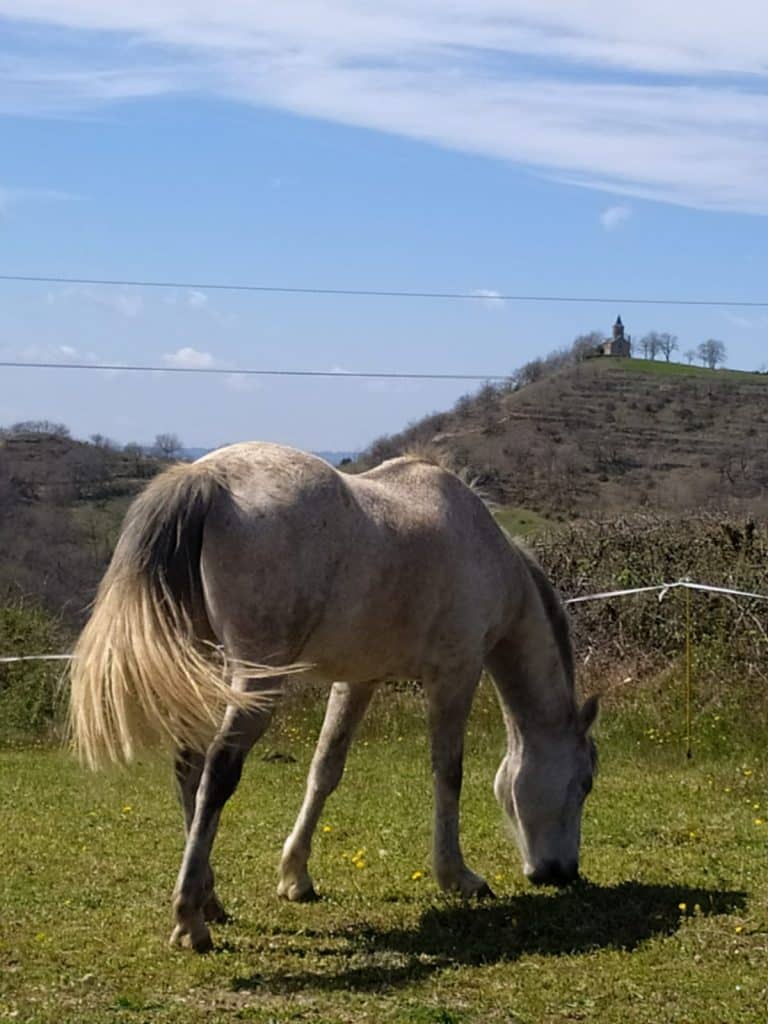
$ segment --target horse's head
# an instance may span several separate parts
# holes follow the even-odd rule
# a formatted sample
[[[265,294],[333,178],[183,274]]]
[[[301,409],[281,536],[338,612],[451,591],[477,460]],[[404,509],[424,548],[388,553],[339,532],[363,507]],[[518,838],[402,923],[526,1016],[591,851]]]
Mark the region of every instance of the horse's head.
[[[526,735],[503,760],[496,776],[493,791],[513,823],[525,874],[535,884],[566,885],[578,877],[581,818],[584,801],[591,789],[596,766],[595,745],[589,734],[597,713],[597,700],[593,697],[586,701],[581,709],[558,735],[537,736],[534,730],[526,730]]]

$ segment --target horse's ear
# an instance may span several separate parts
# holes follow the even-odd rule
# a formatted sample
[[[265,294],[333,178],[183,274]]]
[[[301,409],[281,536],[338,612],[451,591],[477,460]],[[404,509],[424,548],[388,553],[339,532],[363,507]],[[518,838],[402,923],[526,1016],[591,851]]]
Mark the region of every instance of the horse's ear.
[[[596,719],[598,711],[598,699],[597,695],[593,695],[585,701],[580,711],[580,721],[585,734],[591,729]]]

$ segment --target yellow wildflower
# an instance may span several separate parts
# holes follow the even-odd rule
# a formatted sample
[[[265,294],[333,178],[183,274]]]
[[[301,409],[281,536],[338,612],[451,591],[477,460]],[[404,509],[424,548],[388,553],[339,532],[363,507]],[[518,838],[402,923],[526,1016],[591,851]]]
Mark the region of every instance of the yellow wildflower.
[[[687,904],[684,902],[680,902],[678,905],[678,909],[683,912],[687,912]]]
[[[328,824],[324,825],[322,831],[327,834],[328,832],[329,834],[332,830],[332,826]]]
[[[423,872],[419,870],[415,870],[411,876],[411,881],[417,881],[423,877]]]

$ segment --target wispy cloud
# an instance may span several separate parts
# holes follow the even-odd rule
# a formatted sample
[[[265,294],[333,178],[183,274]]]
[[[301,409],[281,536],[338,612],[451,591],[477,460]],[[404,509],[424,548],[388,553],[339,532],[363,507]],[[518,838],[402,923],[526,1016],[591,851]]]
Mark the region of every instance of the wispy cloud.
[[[63,191],[48,189],[20,188],[16,187],[0,186],[0,219],[6,217],[13,208],[22,204],[40,202],[68,202],[81,200],[82,196]]]
[[[183,289],[175,288],[166,289],[160,301],[167,306],[173,307],[178,311],[195,317],[204,316],[216,323],[219,327],[232,328],[238,321],[238,316],[230,310],[224,309],[212,301],[208,293],[200,289],[192,288]]]
[[[90,351],[82,351],[69,344],[41,344],[35,343],[17,347],[0,347],[0,353],[3,359],[40,363],[90,363],[99,361],[97,355]]]
[[[268,388],[265,378],[260,376],[234,373],[223,376],[223,383],[226,389],[232,392],[246,394],[261,390],[264,390]]]
[[[768,323],[768,316],[764,314],[749,317],[742,314],[736,314],[725,310],[721,312],[722,317],[731,325],[744,330],[754,330],[759,329],[764,330]]]
[[[613,231],[620,227],[628,221],[632,214],[631,207],[621,204],[611,206],[602,211],[599,218],[601,224],[606,231]]]
[[[189,0],[107,5],[100,0],[0,0],[0,14],[9,26],[35,23],[37,40],[50,36],[48,48],[0,50],[0,112],[52,115],[88,109],[116,101],[180,93],[209,94],[372,128],[524,165],[544,175],[610,193],[713,209],[768,213],[768,50],[768,7],[753,0],[735,0],[726,7],[648,0],[641,19],[631,7],[606,0],[567,4],[559,0],[464,0],[448,5],[432,0],[353,5],[343,0],[284,0],[279,4],[252,5],[233,0],[208,5]]]
[[[140,316],[144,310],[144,301],[141,295],[132,289],[108,288],[76,285],[50,289],[46,295],[46,303],[51,306],[61,302],[78,301],[83,302],[117,314],[128,319],[134,319]]]
[[[485,308],[492,309],[499,309],[505,307],[505,301],[498,291],[490,289],[475,289],[472,294],[482,300],[482,304]]]
[[[211,353],[198,350],[191,347],[183,347],[172,353],[164,354],[162,358],[167,365],[173,367],[199,369],[210,368],[215,365],[215,359]]]

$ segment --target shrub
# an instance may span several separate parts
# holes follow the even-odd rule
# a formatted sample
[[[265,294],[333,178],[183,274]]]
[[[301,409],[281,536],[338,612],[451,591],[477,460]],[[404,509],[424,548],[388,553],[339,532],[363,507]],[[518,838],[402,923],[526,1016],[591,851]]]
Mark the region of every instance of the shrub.
[[[65,663],[55,662],[26,662],[6,664],[0,663],[0,741],[49,737],[60,732],[63,708],[61,681]],[[0,656],[20,656],[41,653],[63,653],[68,647],[70,638],[58,620],[39,608],[19,600],[0,605]]]
[[[749,520],[740,522],[725,515],[704,515],[680,520],[639,514],[567,527],[534,539],[532,546],[543,567],[565,598],[606,591],[672,582],[682,579],[768,595],[768,526]],[[588,664],[590,677],[620,673],[628,664],[648,676],[680,661],[685,643],[684,591],[677,589],[660,601],[657,593],[609,599],[570,606],[575,648],[581,665]],[[765,685],[768,681],[768,603],[705,593],[691,593],[691,635],[699,675],[708,677],[714,694],[725,677],[753,690],[753,696],[764,706]]]

